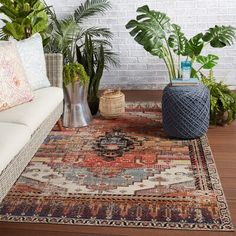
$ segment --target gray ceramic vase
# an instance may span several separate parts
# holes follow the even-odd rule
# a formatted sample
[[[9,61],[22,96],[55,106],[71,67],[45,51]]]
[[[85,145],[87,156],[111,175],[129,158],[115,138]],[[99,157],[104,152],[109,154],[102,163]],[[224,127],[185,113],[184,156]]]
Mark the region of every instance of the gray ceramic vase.
[[[92,121],[92,117],[88,104],[87,99],[88,87],[80,84],[80,82],[75,82],[74,84],[70,84],[66,86],[64,86],[64,105],[63,122],[63,126],[66,127],[76,128],[77,127],[82,127],[86,126]]]

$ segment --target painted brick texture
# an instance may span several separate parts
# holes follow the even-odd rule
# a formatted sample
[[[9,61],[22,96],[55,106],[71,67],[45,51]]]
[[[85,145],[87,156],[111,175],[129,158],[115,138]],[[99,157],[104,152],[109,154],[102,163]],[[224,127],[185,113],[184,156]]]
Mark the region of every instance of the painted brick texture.
[[[236,27],[236,0],[157,0],[111,0],[112,8],[105,16],[101,16],[95,17],[84,24],[88,25],[110,27],[115,36],[113,41],[114,49],[119,55],[122,65],[118,68],[113,68],[109,71],[105,72],[102,82],[102,87],[113,87],[113,86],[130,89],[160,88],[168,82],[167,73],[164,65],[161,60],[150,55],[139,45],[133,39],[126,30],[125,25],[128,21],[136,16],[136,11],[137,7],[147,4],[154,9],[158,9],[171,17],[172,21],[180,25],[188,37],[192,36],[216,24],[221,25],[232,25]],[[213,49],[209,48],[204,51],[204,54],[214,53],[220,56],[220,60],[215,70],[215,75],[218,80],[223,80],[230,85],[236,86],[236,45],[222,49]],[[60,17],[70,14],[83,1],[79,0],[47,0],[48,4],[53,5]]]

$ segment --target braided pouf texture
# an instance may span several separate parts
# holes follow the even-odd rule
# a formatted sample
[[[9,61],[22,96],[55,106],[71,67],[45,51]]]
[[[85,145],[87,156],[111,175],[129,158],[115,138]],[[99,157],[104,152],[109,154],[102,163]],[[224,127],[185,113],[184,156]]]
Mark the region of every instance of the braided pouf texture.
[[[196,86],[166,86],[163,92],[162,103],[163,127],[165,131],[168,136],[178,138],[185,139],[189,139],[201,137],[205,133],[207,132],[209,126],[210,104],[210,96],[208,88],[201,84]]]

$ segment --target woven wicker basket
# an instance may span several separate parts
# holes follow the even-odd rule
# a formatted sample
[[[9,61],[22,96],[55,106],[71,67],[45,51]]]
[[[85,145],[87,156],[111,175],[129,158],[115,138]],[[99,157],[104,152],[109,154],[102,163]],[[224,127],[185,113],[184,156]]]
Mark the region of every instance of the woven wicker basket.
[[[115,90],[106,90],[102,95],[100,98],[99,109],[102,116],[107,119],[114,119],[118,117],[124,113],[125,111],[125,95],[119,90],[113,91]]]

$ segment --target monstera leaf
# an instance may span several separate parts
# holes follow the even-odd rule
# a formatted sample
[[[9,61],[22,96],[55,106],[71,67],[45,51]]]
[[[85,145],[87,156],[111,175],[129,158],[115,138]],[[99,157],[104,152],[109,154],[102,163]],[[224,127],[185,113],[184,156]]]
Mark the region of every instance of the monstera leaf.
[[[212,47],[219,48],[232,45],[236,37],[235,32],[235,28],[231,26],[217,26],[217,25],[213,28],[209,28],[208,30],[203,37],[203,40],[206,42],[210,42],[210,44]]]
[[[150,10],[148,6],[146,5],[145,5],[137,9],[137,11],[139,14],[136,19],[137,20],[130,20],[126,26],[127,29],[133,29],[130,31],[130,35],[133,36],[136,41],[144,47],[144,49],[152,54],[161,57],[159,58],[163,58],[163,50],[162,52],[163,41],[166,40],[166,35],[170,30],[170,18],[166,16],[166,14],[156,11]]]
[[[198,56],[197,58],[197,62],[201,64],[202,65],[201,68],[206,69],[212,69],[217,63],[219,59],[219,57],[215,55],[211,54],[210,54],[206,56]]]
[[[192,57],[200,55],[201,52],[204,46],[204,43],[202,39],[203,35],[204,34],[200,33],[196,35],[190,39],[189,40],[187,44],[186,50],[186,54],[192,58]]]
[[[169,35],[168,43],[169,45],[177,55],[181,55],[185,56],[186,54],[186,47],[188,42],[186,37],[185,36],[183,32],[181,32],[181,27],[175,24],[172,24],[172,29],[170,37]]]

